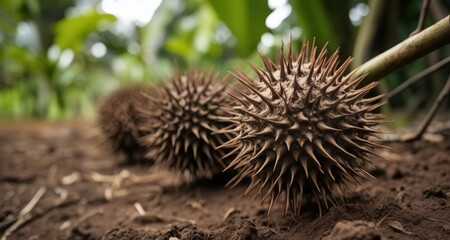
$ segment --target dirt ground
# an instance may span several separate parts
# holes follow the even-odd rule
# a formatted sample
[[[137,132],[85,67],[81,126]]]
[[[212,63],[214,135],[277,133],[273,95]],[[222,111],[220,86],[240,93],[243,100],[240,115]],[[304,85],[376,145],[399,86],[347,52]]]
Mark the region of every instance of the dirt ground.
[[[450,239],[450,134],[439,140],[390,144],[393,150],[384,150],[380,152],[388,161],[377,160],[370,172],[378,178],[375,182],[366,184],[366,188],[348,194],[347,203],[338,207],[332,207],[320,217],[315,212],[306,210],[300,219],[296,220],[289,216],[283,216],[282,203],[277,203],[269,217],[259,199],[253,200],[251,196],[242,197],[246,184],[230,190],[224,187],[227,176],[207,182],[202,182],[193,186],[176,187],[177,181],[173,175],[161,169],[138,166],[117,166],[117,162],[95,147],[95,130],[90,122],[52,123],[0,123],[0,232],[8,239],[194,239],[397,239]]]

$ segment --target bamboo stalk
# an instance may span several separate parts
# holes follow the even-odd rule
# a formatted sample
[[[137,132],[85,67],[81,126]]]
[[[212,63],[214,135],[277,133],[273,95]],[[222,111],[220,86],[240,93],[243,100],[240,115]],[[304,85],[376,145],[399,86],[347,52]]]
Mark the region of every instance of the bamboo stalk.
[[[450,15],[446,15],[448,16],[420,32],[410,37],[384,52],[361,65],[353,76],[353,80],[364,74],[368,73],[364,81],[367,83],[378,80],[405,65],[429,53],[450,43]]]

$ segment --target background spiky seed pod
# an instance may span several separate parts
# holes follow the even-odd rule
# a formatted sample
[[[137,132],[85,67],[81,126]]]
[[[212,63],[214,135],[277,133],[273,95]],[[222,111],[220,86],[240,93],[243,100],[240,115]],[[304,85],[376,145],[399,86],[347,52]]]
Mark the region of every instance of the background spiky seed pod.
[[[185,73],[177,73],[167,85],[162,85],[158,94],[148,97],[149,102],[142,111],[148,120],[141,127],[150,133],[142,138],[142,142],[148,150],[146,156],[166,166],[175,172],[183,175],[187,172],[190,176],[188,180],[192,181],[202,178],[211,178],[222,171],[225,166],[221,158],[224,154],[224,150],[214,149],[229,139],[227,134],[211,134],[219,129],[226,127],[228,123],[221,120],[227,113],[220,108],[229,101],[226,91],[227,83],[218,80],[216,76],[199,71],[190,70]]]
[[[264,69],[250,65],[260,80],[254,79],[239,71],[233,74],[240,83],[229,93],[238,104],[229,111],[234,115],[227,120],[234,123],[234,128],[222,131],[232,134],[233,138],[221,146],[232,150],[237,155],[227,168],[235,168],[239,173],[227,184],[234,186],[247,177],[251,178],[251,182],[245,194],[252,190],[256,190],[256,195],[262,195],[262,201],[269,199],[268,213],[280,195],[284,195],[284,212],[290,211],[294,216],[299,216],[303,199],[306,203],[316,202],[321,214],[323,206],[327,208],[340,202],[343,198],[342,191],[345,186],[350,188],[353,184],[360,185],[360,179],[373,178],[364,168],[366,162],[370,162],[371,157],[375,155],[374,148],[380,146],[370,137],[377,133],[376,127],[381,122],[382,115],[370,113],[383,103],[376,103],[381,96],[370,98],[362,97],[377,85],[373,83],[361,88],[356,87],[363,77],[351,82],[351,77],[354,72],[344,75],[351,61],[350,57],[339,67],[337,50],[327,59],[325,46],[316,57],[316,47],[313,42],[309,55],[308,43],[304,43],[298,56],[294,57],[289,46],[287,57],[282,48],[275,63],[263,56]]]
[[[137,163],[141,162],[150,163],[152,162],[144,159],[145,148],[139,144],[139,138],[148,132],[139,130],[138,127],[143,117],[138,110],[139,106],[145,103],[147,98],[142,93],[151,93],[151,88],[142,86],[126,86],[115,91],[104,97],[100,102],[98,106],[98,115],[97,124],[100,130],[101,145],[109,151],[111,151],[117,155],[123,154],[126,158],[127,163]]]

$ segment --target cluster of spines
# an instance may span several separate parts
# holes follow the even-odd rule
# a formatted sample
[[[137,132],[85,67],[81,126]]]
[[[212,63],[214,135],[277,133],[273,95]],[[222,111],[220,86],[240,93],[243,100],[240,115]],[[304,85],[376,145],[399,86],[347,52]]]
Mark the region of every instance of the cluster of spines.
[[[372,178],[370,174],[364,170],[364,165],[371,155],[376,155],[372,148],[381,146],[368,138],[378,131],[372,128],[380,123],[380,116],[369,113],[383,103],[374,103],[382,96],[366,99],[362,97],[377,85],[372,83],[360,89],[355,89],[364,76],[351,82],[354,71],[344,77],[344,73],[352,59],[347,59],[339,68],[337,51],[327,59],[325,46],[316,58],[316,47],[313,43],[310,55],[308,49],[308,43],[304,43],[298,58],[293,58],[290,46],[287,59],[282,50],[278,55],[278,60],[276,64],[262,55],[265,70],[249,64],[258,77],[258,81],[241,72],[233,73],[241,85],[229,94],[240,104],[229,111],[234,116],[227,119],[235,124],[235,128],[224,130],[235,137],[220,147],[231,148],[231,153],[237,155],[228,167],[238,170],[238,174],[229,182],[234,186],[247,177],[251,177],[251,183],[245,194],[255,188],[258,195],[263,195],[263,201],[270,196],[269,211],[281,194],[285,193],[285,214],[289,208],[294,215],[299,214],[303,198],[315,201],[321,210],[322,204],[327,208],[342,198],[341,185],[360,184],[359,178]]]
[[[216,76],[198,71],[189,71],[184,74],[180,73],[176,74],[170,83],[161,87],[160,91],[154,96],[147,96],[149,102],[142,112],[148,121],[142,125],[142,129],[147,129],[149,134],[143,137],[142,142],[147,150],[146,156],[166,166],[175,172],[180,174],[189,173],[192,179],[211,178],[222,171],[225,166],[222,160],[223,150],[216,150],[217,147],[227,140],[227,134],[212,134],[229,124],[219,119],[227,114],[220,108],[229,101],[226,92],[227,83],[218,80]]]
[[[116,155],[125,155],[127,163],[144,163],[142,162],[150,163],[151,161],[146,160],[144,157],[145,149],[139,142],[139,138],[146,134],[146,131],[140,131],[139,126],[143,120],[143,116],[139,114],[138,109],[144,103],[145,99],[142,94],[150,92],[150,88],[142,86],[128,86],[119,89],[111,93],[102,99],[98,107],[99,116],[97,123],[100,129],[101,142],[100,143],[103,147],[111,151]]]
[[[206,75],[200,71],[190,71],[176,74],[169,84],[158,86],[151,92],[140,93],[129,101],[122,97],[114,97],[125,101],[120,106],[130,105],[129,113],[117,107],[115,118],[121,125],[116,124],[115,131],[106,123],[102,123],[108,139],[114,146],[114,150],[124,151],[131,157],[122,135],[132,136],[133,141],[140,137],[139,147],[146,150],[146,157],[181,174],[188,172],[192,179],[211,178],[222,171],[225,166],[224,159],[233,159],[226,169],[237,169],[237,174],[227,185],[235,186],[245,178],[250,178],[251,182],[245,193],[256,190],[255,197],[262,194],[262,202],[269,198],[268,213],[280,196],[284,195],[284,213],[289,211],[295,216],[299,215],[303,200],[316,203],[320,211],[343,200],[342,188],[362,185],[360,180],[373,178],[364,168],[372,156],[377,156],[374,149],[382,146],[373,138],[378,132],[376,128],[382,121],[382,115],[370,113],[384,103],[378,101],[382,96],[363,98],[377,83],[372,83],[357,89],[364,76],[352,80],[355,71],[344,75],[351,62],[350,57],[340,65],[338,51],[327,58],[326,45],[317,56],[314,42],[309,53],[309,43],[304,43],[298,56],[293,57],[291,45],[286,56],[282,48],[275,63],[262,54],[263,68],[249,64],[256,74],[257,80],[238,70],[232,74],[239,82],[227,95],[225,82],[220,82],[212,75]],[[101,107],[101,115],[112,116],[107,107]],[[117,131],[117,126],[133,130],[130,135],[127,130]],[[138,102],[137,108],[132,104],[134,100]],[[113,105],[111,99],[108,104]]]

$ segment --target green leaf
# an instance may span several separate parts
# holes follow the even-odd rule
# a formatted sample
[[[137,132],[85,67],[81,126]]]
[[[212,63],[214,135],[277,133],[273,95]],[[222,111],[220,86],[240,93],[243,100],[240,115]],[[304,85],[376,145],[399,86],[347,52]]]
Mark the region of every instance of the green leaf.
[[[4,18],[4,19],[12,22],[16,22],[21,21],[23,17],[20,11],[23,6],[23,0],[11,0],[7,1],[0,1],[0,19]]]
[[[296,18],[299,26],[302,30],[302,34],[306,39],[311,41],[315,37],[317,43],[319,47],[324,45],[327,42],[329,42],[329,49],[334,50],[337,48],[337,42],[335,42],[339,40],[335,37],[332,27],[333,25],[328,13],[322,0],[290,0]]]
[[[202,53],[207,53],[214,39],[214,34],[216,26],[217,26],[218,20],[214,11],[209,5],[203,4],[198,10],[196,15],[198,26],[195,31],[193,41],[196,50]]]
[[[219,17],[226,24],[237,40],[237,52],[242,57],[246,57],[256,50],[257,45],[260,41],[261,35],[268,31],[264,21],[271,12],[267,4],[267,1],[247,0],[209,0],[212,6]]]
[[[82,15],[64,19],[55,24],[55,43],[62,49],[70,48],[75,51],[80,51],[88,34],[97,30],[97,26],[101,23],[101,24],[105,23],[109,24],[115,21],[116,17],[110,14],[102,14],[95,11],[90,11]]]
[[[213,49],[215,42],[214,35],[219,21],[213,9],[208,4],[200,4],[193,14],[184,17],[179,20],[177,27],[171,36],[169,36],[165,42],[165,50],[171,53],[181,56],[186,62],[197,63],[209,58],[217,58],[221,52],[218,48]],[[189,28],[181,27],[182,23],[188,19],[191,21],[195,21],[195,28]]]
[[[192,59],[195,59],[196,52],[192,50],[194,50],[192,46],[192,37],[189,35],[176,35],[178,36],[171,37],[166,40],[165,47],[168,52],[174,53],[182,57],[188,61],[192,61]]]

